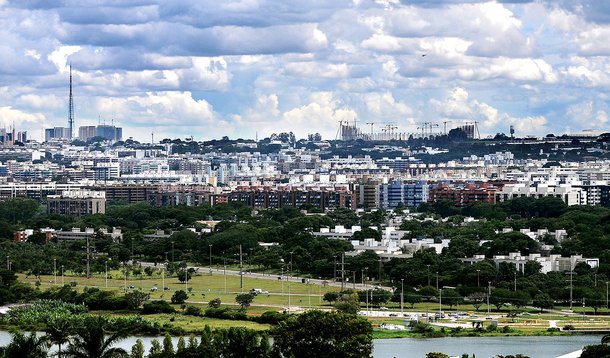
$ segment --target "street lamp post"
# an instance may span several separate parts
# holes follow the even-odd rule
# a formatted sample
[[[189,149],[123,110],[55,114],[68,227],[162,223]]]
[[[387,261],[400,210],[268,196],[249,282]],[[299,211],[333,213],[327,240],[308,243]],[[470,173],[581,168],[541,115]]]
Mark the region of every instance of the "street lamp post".
[[[209,244],[209,272],[211,276],[212,274],[212,266],[211,268],[212,262],[212,244]]]
[[[487,317],[490,317],[490,298],[491,286],[491,281],[488,281],[488,285],[487,300]]]
[[[439,274],[437,270],[436,272],[436,288],[438,291],[439,287]]]
[[[425,265],[427,266],[427,286],[430,286],[430,266],[429,264]]]
[[[439,319],[441,318],[442,314],[442,287],[439,291]]]
[[[107,290],[108,286],[108,261],[105,261],[105,287]]]
[[[54,279],[54,283],[56,286],[57,282],[57,280],[56,273],[57,275],[56,264],[56,260],[54,257],[53,261],[53,265]]]
[[[171,244],[172,250],[172,263],[176,262],[175,261],[174,243],[173,240]]]
[[[606,312],[608,309],[608,281],[606,281]]]
[[[64,265],[61,265],[61,272],[62,284],[62,288],[64,285]]]
[[[400,302],[401,314],[404,313],[403,307],[404,303],[404,278],[401,278],[401,293]]]
[[[7,270],[10,270],[10,257],[8,254],[6,257],[6,264]]]
[[[480,287],[480,269],[475,270],[477,271],[477,287]]]
[[[366,284],[366,280],[364,280],[364,288],[366,296],[366,304],[367,316],[369,312],[368,290]],[[365,274],[365,278],[368,278],[368,267],[366,267],[364,268]]]
[[[516,274],[516,270],[514,273],[514,289],[515,293],[517,289],[517,283]]]
[[[606,307],[608,311],[608,299],[609,297],[608,292],[609,294],[608,287],[609,281],[606,281]]]
[[[337,257],[335,254],[334,258],[334,262],[333,277],[333,282],[336,282],[337,275],[336,271],[337,263]]]

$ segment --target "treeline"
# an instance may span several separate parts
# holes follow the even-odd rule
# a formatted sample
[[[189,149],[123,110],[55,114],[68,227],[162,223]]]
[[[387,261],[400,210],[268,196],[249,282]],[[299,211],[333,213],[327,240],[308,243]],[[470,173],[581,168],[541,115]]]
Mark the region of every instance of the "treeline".
[[[62,318],[50,320],[44,330],[47,334],[39,337],[34,333],[27,335],[18,332],[13,334],[12,342],[0,349],[0,357],[48,357],[51,344],[59,344],[58,355],[66,357],[124,357],[141,358],[145,357],[157,358],[218,357],[271,358],[317,356],[342,357],[370,357],[372,353],[372,326],[366,319],[353,315],[313,310],[299,315],[291,316],[267,332],[263,332],[239,327],[212,330],[207,325],[199,336],[191,335],[186,339],[181,336],[175,346],[169,333],[162,341],[153,340],[149,350],[145,351],[142,341],[138,339],[129,352],[114,346],[132,333],[104,316],[87,316],[77,321]],[[273,336],[273,344],[268,338]]]

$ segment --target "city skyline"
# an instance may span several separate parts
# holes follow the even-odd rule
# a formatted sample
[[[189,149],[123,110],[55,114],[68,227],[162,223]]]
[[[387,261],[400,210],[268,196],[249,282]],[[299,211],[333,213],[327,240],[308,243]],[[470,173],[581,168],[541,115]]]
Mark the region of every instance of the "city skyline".
[[[405,132],[417,132],[417,123],[451,121],[451,127],[467,121],[478,121],[482,136],[509,132],[509,125],[514,125],[518,136],[608,128],[609,47],[605,38],[610,31],[610,5],[592,1],[460,1],[456,0],[295,2],[245,0],[221,2],[176,1],[111,1],[67,2],[57,5],[41,1],[23,3],[0,2],[4,61],[0,66],[0,116],[3,126],[28,131],[33,139],[42,139],[44,128],[68,125],[68,75],[70,63],[74,72],[74,127],[95,125],[100,121],[124,127],[123,137],[149,142],[153,131],[156,141],[169,137],[191,137],[197,140],[226,137],[264,138],[272,133],[293,131],[299,138],[318,131],[326,139],[334,138],[340,121],[356,121],[367,132],[366,122],[392,122]]]

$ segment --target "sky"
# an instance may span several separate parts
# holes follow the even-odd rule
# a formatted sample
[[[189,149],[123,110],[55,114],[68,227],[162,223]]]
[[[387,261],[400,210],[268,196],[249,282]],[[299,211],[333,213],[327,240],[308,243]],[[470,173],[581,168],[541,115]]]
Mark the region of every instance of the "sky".
[[[375,132],[387,123],[397,126],[400,132],[418,132],[418,123],[432,122],[449,129],[462,123],[476,121],[482,136],[509,133],[509,126],[514,125],[517,136],[571,133],[587,129],[608,130],[610,66],[610,0],[515,0],[493,1],[461,0],[121,0],[26,0],[14,1],[0,0],[0,120],[5,126],[28,131],[33,139],[42,139],[43,127],[67,126],[69,67],[71,63],[74,85],[75,127],[105,123],[123,127],[123,136],[146,142],[166,138],[263,138],[275,133],[293,131],[299,139],[317,131],[325,139],[335,139],[340,121],[355,123],[369,133],[372,121]]]

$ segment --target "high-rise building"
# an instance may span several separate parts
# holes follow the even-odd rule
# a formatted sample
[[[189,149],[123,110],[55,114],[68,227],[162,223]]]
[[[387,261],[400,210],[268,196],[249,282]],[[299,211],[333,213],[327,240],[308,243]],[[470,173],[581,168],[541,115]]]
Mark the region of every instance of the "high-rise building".
[[[45,141],[58,140],[65,140],[70,139],[69,136],[69,128],[61,127],[56,127],[52,128],[49,128],[45,129]]]
[[[85,141],[85,142],[92,138],[96,136],[96,127],[94,126],[80,126],[79,129],[79,133],[78,137],[81,141]]]

